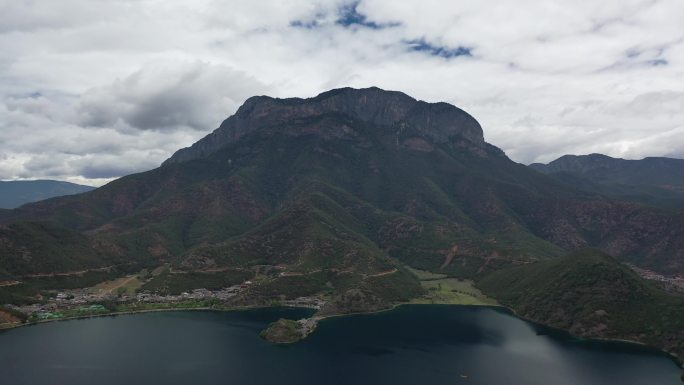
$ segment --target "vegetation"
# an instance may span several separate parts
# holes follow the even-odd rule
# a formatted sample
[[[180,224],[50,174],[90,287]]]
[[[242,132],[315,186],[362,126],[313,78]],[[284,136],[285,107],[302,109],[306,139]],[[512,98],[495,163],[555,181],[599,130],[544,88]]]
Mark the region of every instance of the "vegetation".
[[[11,308],[3,307],[5,306],[0,306],[0,325],[4,323],[10,324],[18,322],[25,323],[28,317],[23,313],[15,310]]]
[[[111,280],[129,272],[128,268],[120,267],[122,268],[115,268],[99,271],[90,271],[79,274],[56,276],[50,276],[30,278],[24,278],[22,282],[25,285],[34,288],[38,290],[73,289],[88,287],[96,285],[104,281]]]
[[[277,321],[272,323],[260,333],[260,336],[270,342],[277,343],[293,343],[298,341],[305,337],[302,325],[296,321],[281,318]]]
[[[142,285],[140,289],[166,295],[176,295],[185,292],[189,292],[193,290],[202,288],[210,290],[215,290],[239,284],[253,277],[253,272],[244,270],[227,270],[216,272],[171,272],[167,270],[158,275],[152,277],[151,280]]]
[[[532,164],[531,167],[549,175],[564,183],[590,191],[619,199],[639,202],[654,206],[670,208],[684,208],[684,160],[669,158],[647,158],[640,160],[629,160],[614,158],[599,154],[583,155],[582,156],[566,155],[548,164]]]
[[[1,287],[0,288],[0,304],[10,304],[21,305],[39,302],[38,296],[41,294],[37,289],[23,284]]]
[[[453,278],[447,278],[437,280],[421,281],[423,288],[427,291],[427,295],[423,297],[414,299],[411,303],[422,304],[442,304],[465,305],[497,305],[497,301],[482,294],[473,284],[472,281]]]
[[[136,293],[143,285],[146,279],[144,274],[134,274],[99,283],[90,289],[94,292],[101,294],[109,294],[114,293],[121,296],[125,294],[132,295]]]
[[[494,272],[476,283],[482,291],[515,310],[521,316],[586,337],[623,339],[641,342],[661,348],[679,356],[680,361],[684,355],[684,296],[669,294],[641,278],[634,272],[611,257],[596,250],[584,250],[561,258]]]
[[[40,273],[45,273],[79,271],[108,265],[104,254],[99,250],[93,240],[82,234],[47,222],[22,222],[0,227],[0,269],[11,275],[24,275]]]
[[[390,304],[401,302],[406,302],[423,294],[424,291],[414,276],[404,269],[397,269],[395,272],[381,275],[367,277],[361,286],[367,289],[375,295]]]
[[[446,274],[436,273],[429,271],[408,267],[406,268],[421,281],[430,281],[443,279],[448,277]]]
[[[326,291],[330,291],[331,287],[327,285],[328,279],[330,273],[322,272],[316,272],[314,273],[297,275],[281,276],[261,280],[248,289],[248,296],[275,298],[292,299],[300,297],[311,296]]]
[[[446,275],[412,268],[407,269],[420,280],[420,283],[424,290],[425,295],[413,299],[410,303],[419,304],[442,304],[465,305],[497,305],[496,301],[484,295],[474,286],[472,281],[463,279],[454,278],[450,278]]]
[[[129,265],[116,268],[112,268],[104,270],[90,271],[79,274],[34,277],[28,278],[23,278],[19,284],[8,286],[0,286],[0,304],[11,304],[20,305],[40,302],[55,295],[54,290],[65,290],[83,288],[94,286],[103,282],[114,279],[129,272]]]

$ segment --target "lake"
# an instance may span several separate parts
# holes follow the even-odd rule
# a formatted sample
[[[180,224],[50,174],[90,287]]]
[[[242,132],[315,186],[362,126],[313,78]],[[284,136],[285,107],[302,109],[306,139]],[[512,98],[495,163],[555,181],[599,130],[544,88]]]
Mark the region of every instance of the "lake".
[[[277,346],[260,339],[258,334],[268,323],[281,317],[300,318],[312,314],[306,309],[263,309],[235,312],[160,312],[48,323],[0,332],[0,384],[89,384],[204,384],[257,385],[261,384],[372,385],[430,384],[595,385],[681,385],[680,370],[670,358],[654,350],[630,344],[587,341],[520,320],[499,308],[416,305],[400,307],[390,312],[333,318],[323,321],[315,333],[302,342],[287,346]]]

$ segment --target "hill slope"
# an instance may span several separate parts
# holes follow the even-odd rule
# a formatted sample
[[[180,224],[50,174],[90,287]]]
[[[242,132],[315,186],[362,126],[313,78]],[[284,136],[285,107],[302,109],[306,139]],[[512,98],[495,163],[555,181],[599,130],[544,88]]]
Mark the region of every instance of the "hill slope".
[[[61,181],[43,180],[37,180],[33,181],[0,181],[0,209],[13,209],[27,203],[35,202],[55,197],[82,193],[93,190],[94,187],[75,184]]]
[[[531,320],[569,331],[574,334],[585,337],[623,339],[640,342],[659,347],[677,355],[681,361],[684,357],[684,296],[669,294],[650,284],[611,257],[596,250],[584,250],[561,258],[494,272],[478,282],[478,286],[487,294],[495,297],[504,304],[511,307],[520,315]]]

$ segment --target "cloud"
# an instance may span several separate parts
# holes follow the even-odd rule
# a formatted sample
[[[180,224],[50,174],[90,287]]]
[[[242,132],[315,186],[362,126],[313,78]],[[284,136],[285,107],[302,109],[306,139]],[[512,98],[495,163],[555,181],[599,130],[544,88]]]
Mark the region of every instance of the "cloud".
[[[638,159],[649,156],[666,156],[681,157],[684,151],[684,92],[662,91],[641,94],[629,99],[604,101],[600,100],[589,101],[565,107],[558,113],[558,121],[564,123],[551,123],[546,119],[538,118],[528,115],[512,124],[504,146],[515,149],[508,152],[515,158],[526,158],[527,162],[538,161],[547,162],[568,153],[575,154],[600,153],[633,159]]]
[[[193,130],[162,131],[158,130],[132,130],[128,132],[109,127],[95,127],[85,128],[67,121],[75,115],[55,113],[56,105],[40,97],[34,104],[23,100],[11,100],[11,108],[0,104],[0,141],[3,153],[0,157],[0,179],[54,179],[98,185],[123,175],[147,170],[157,166],[178,148],[178,143],[187,143],[197,141],[204,133]]]
[[[0,179],[50,177],[99,184],[118,176],[153,168],[180,147],[186,147],[215,128],[249,96],[261,94],[308,97],[331,88],[376,86],[402,91],[427,101],[446,101],[465,109],[481,121],[486,138],[518,162],[547,161],[564,154],[597,152],[632,158],[647,156],[684,156],[684,33],[680,27],[684,4],[678,0],[617,0],[582,2],[524,0],[489,3],[473,0],[446,3],[441,0],[290,0],[236,1],[199,0],[190,5],[183,0],[94,2],[87,0],[27,2],[0,0],[0,127]]]
[[[460,46],[453,48],[432,44],[427,42],[423,39],[405,41],[411,50],[419,52],[426,52],[431,55],[446,58],[448,59],[460,56],[473,56],[471,48]]]
[[[170,66],[163,64],[151,65],[111,84],[89,90],[82,95],[79,110],[81,115],[80,124],[86,126],[128,128],[147,130],[174,130],[186,128],[205,131],[216,126],[222,120],[236,109],[247,98],[257,93],[264,93],[269,89],[251,76],[223,65],[214,65],[198,62]]]
[[[114,17],[123,16],[125,9],[125,1],[99,2],[99,3],[75,0],[61,0],[59,6],[49,2],[31,1],[0,1],[0,12],[3,21],[0,25],[0,32],[29,32],[39,30],[52,30],[85,25],[110,20]]]

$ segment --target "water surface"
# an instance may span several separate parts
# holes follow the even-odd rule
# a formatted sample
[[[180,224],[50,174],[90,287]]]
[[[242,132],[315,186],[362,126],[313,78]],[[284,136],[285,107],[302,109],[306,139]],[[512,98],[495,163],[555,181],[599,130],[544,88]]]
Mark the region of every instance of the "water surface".
[[[268,323],[281,317],[296,318],[307,316],[310,311],[299,309],[264,309],[240,312],[166,312],[107,317],[44,324],[0,332],[0,384],[104,384],[213,384],[248,385],[271,384],[288,385],[413,384],[426,385],[433,384],[594,385],[681,385],[679,378],[680,369],[666,356],[654,350],[627,344],[584,341],[522,321],[501,310],[489,308],[444,306],[404,306],[390,312],[334,318],[322,322],[317,331],[305,341],[290,346],[276,346],[260,339],[258,334]]]

